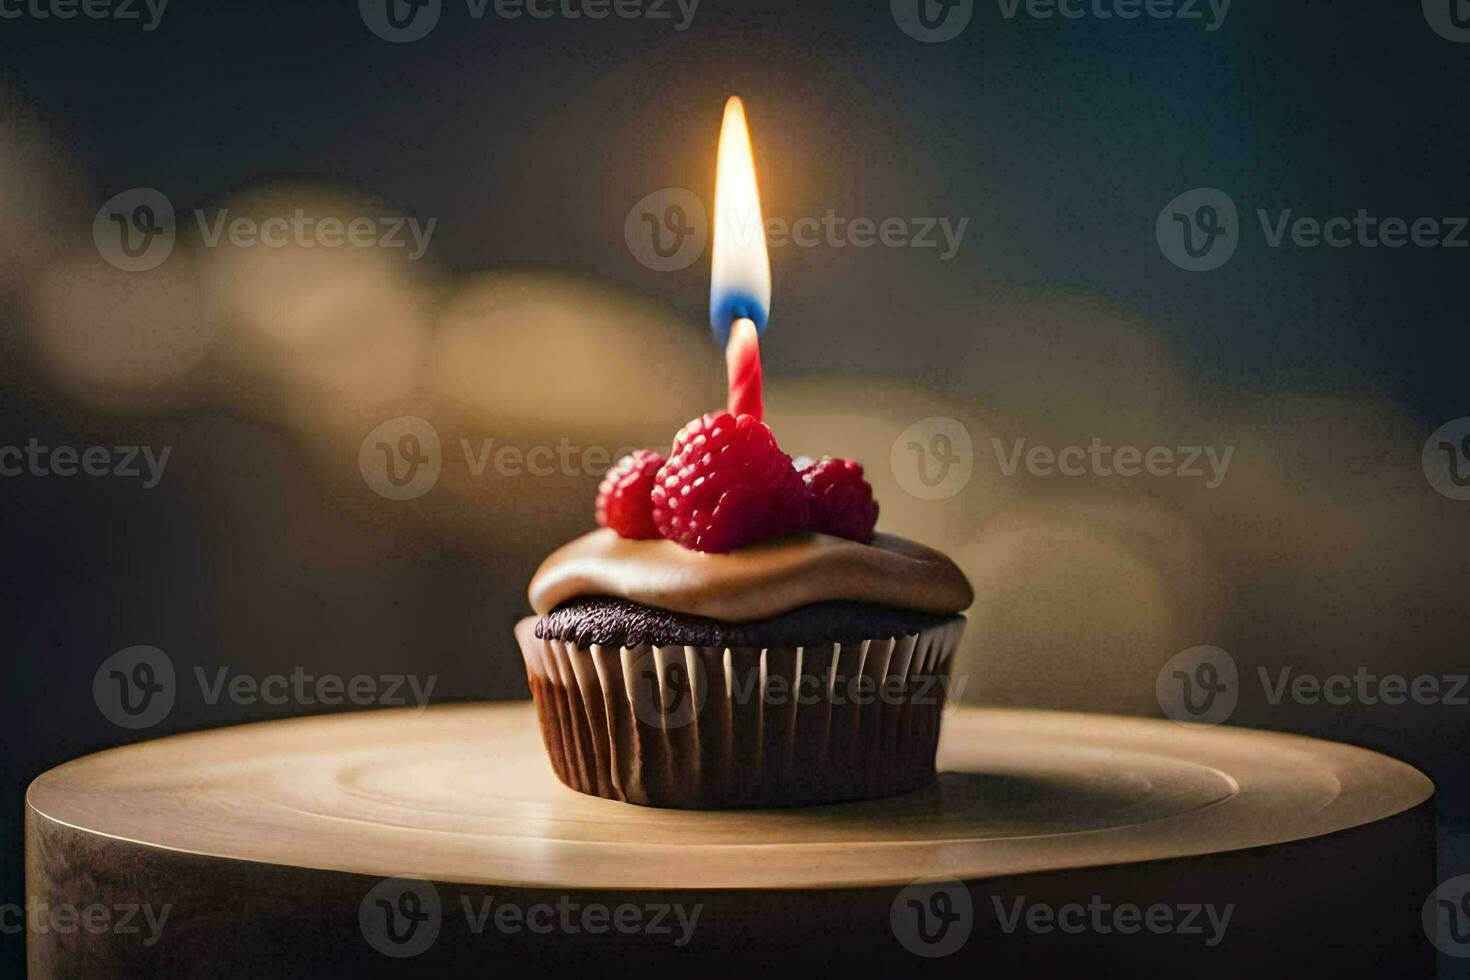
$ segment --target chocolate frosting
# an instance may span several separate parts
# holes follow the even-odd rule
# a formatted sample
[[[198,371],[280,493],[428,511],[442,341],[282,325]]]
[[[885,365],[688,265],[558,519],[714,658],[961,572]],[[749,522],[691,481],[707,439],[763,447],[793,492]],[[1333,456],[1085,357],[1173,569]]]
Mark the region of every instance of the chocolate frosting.
[[[942,553],[903,538],[879,533],[871,545],[820,534],[797,534],[748,546],[724,555],[692,551],[666,540],[629,540],[603,528],[569,542],[546,559],[531,581],[528,599],[541,617],[568,600],[590,596],[618,597],[647,606],[725,622],[744,622],[769,618],[812,604],[834,601],[861,602],[920,612],[952,614],[964,611],[974,600],[973,588],[958,567]]]

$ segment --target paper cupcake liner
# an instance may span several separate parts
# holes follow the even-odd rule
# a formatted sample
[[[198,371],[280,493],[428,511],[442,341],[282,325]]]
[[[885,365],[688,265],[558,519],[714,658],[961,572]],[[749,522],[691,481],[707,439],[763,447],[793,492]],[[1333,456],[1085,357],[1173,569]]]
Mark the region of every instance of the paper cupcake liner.
[[[897,638],[874,638],[857,643],[783,647],[589,646],[534,637],[535,618],[522,619],[516,629],[548,754],[557,777],[569,787],[588,794],[643,805],[685,808],[784,806],[874,798],[920,789],[935,779],[934,761],[950,666],[965,623],[958,617],[937,626]]]

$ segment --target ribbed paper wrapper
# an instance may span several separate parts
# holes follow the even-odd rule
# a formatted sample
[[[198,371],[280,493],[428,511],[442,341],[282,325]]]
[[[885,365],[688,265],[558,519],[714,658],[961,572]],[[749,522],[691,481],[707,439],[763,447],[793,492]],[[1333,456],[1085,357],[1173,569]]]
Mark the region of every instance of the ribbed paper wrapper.
[[[920,789],[932,782],[949,669],[966,621],[958,617],[914,634],[852,643],[786,647],[588,646],[535,638],[535,618],[522,619],[516,629],[548,754],[557,777],[569,787],[591,795],[643,805],[680,808],[722,808],[801,805],[874,798]]]

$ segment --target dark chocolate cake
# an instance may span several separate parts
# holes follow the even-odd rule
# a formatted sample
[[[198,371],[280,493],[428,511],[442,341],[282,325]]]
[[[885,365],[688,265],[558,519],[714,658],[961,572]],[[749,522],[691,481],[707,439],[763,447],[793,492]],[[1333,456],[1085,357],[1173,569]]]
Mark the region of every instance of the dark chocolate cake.
[[[856,602],[834,601],[815,603],[761,620],[732,623],[655,608],[616,597],[594,596],[569,600],[536,621],[535,636],[539,639],[561,640],[585,648],[593,645],[616,646],[783,647],[857,643],[867,639],[901,637],[935,627],[956,617]]]

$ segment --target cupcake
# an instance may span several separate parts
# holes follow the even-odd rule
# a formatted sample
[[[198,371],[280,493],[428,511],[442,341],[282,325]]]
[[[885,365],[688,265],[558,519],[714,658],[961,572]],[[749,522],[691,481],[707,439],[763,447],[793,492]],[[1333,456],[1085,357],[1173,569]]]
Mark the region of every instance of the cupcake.
[[[548,757],[559,780],[579,792],[635,804],[683,808],[775,807],[869,799],[922,789],[935,778],[935,753],[952,661],[974,593],[962,572],[943,553],[875,530],[878,508],[860,464],[831,457],[797,468],[762,421],[752,415],[721,412],[694,420],[676,435],[669,457],[644,450],[620,460],[601,483],[594,513],[601,527],[563,546],[544,561],[529,585],[532,615],[516,627]]]

